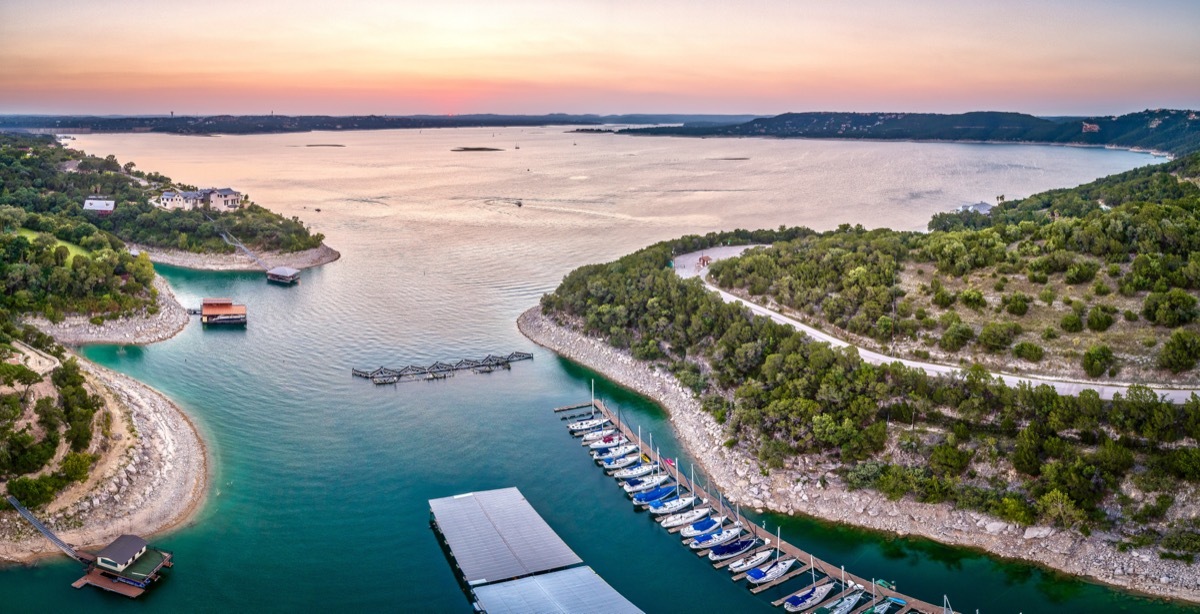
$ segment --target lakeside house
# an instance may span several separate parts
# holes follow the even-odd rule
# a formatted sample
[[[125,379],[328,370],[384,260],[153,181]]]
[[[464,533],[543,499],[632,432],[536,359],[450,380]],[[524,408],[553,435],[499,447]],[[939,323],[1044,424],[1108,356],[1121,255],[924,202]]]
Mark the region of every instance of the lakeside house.
[[[977,203],[961,205],[956,211],[964,213],[967,212],[976,212],[987,216],[994,207],[995,206],[983,201]]]
[[[106,217],[114,212],[115,208],[115,201],[101,196],[92,196],[85,199],[83,205],[83,211],[93,213],[101,217]]]
[[[235,209],[242,206],[243,195],[239,192],[230,188],[208,188],[196,191],[164,191],[155,204],[160,207],[167,209],[194,209],[205,206],[215,208]]]

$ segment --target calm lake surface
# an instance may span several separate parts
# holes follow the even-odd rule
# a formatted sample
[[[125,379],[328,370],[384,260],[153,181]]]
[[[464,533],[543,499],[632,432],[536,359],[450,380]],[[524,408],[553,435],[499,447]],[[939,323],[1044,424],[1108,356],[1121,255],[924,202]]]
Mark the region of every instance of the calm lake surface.
[[[559,535],[608,582],[647,612],[769,612],[770,601],[803,586],[798,579],[756,597],[699,559],[630,505],[550,412],[555,406],[587,400],[592,373],[535,347],[515,330],[515,318],[575,267],[618,257],[658,240],[711,230],[801,224],[824,230],[845,223],[921,230],[932,214],[967,203],[1073,185],[1157,160],[1129,152],[1054,147],[771,140],[700,140],[565,134],[561,128],[359,132],[204,138],[145,135],[82,135],[74,145],[200,186],[234,186],[269,208],[310,221],[344,257],[332,265],[305,272],[298,288],[267,286],[260,274],[204,273],[159,266],[186,306],[205,296],[231,296],[249,305],[250,323],[245,331],[204,331],[194,323],[173,340],[146,347],[92,347],[85,356],[145,381],[179,402],[199,424],[210,448],[215,473],[208,503],[194,525],[153,541],[176,552],[178,565],[163,583],[135,603],[94,590],[72,590],[77,567],[62,561],[0,572],[0,592],[10,611],[226,611],[305,610],[470,612],[469,606],[428,524],[428,499],[516,485]],[[780,523],[785,538],[865,576],[892,578],[906,592],[937,603],[945,593],[960,612],[1173,612],[1185,609],[923,540],[898,539],[796,518],[764,515],[769,529]],[[350,368],[452,360],[528,350],[537,357],[506,372],[378,387],[350,376]],[[685,458],[658,406],[596,377],[597,394],[652,432],[665,453]],[[451,152],[462,145],[504,148],[498,152]]]

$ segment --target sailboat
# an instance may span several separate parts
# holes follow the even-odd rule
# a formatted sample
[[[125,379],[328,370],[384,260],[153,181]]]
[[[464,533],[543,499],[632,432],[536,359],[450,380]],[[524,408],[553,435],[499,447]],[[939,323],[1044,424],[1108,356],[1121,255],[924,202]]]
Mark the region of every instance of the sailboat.
[[[611,458],[600,463],[605,471],[611,471],[625,468],[640,462],[641,456],[638,454],[631,454],[627,456]]]
[[[633,497],[633,503],[636,505],[647,505],[654,502],[668,497],[674,494],[678,488],[678,484],[669,484],[671,485],[662,486],[646,492],[635,494]]]
[[[611,475],[618,480],[626,480],[638,478],[654,473],[659,467],[657,463],[642,462],[642,458],[639,456],[639,464],[633,466],[616,471]]]
[[[887,614],[893,606],[898,606],[902,608],[907,605],[906,601],[902,599],[894,597],[887,597],[883,602],[877,605],[871,610],[872,614]]]
[[[768,549],[741,559],[730,564],[727,569],[732,573],[737,574],[743,572],[762,564],[771,557],[772,551]]]
[[[582,445],[588,445],[597,440],[609,437],[617,433],[618,432],[614,429],[609,428],[590,432],[582,436]]]
[[[740,556],[754,548],[758,541],[755,537],[735,541],[722,545],[714,547],[709,553],[708,557],[710,561],[720,561]]]
[[[702,519],[709,515],[712,511],[712,507],[700,507],[667,516],[659,520],[660,525],[668,529],[693,523]]]
[[[629,440],[624,436],[618,433],[616,434],[611,434],[605,437],[589,442],[583,442],[583,444],[593,450],[601,448],[617,446],[629,443]]]
[[[705,534],[697,536],[689,546],[695,550],[701,550],[718,546],[733,541],[741,534],[742,530],[740,525],[735,524],[731,527],[718,532]]]
[[[567,425],[567,429],[572,432],[575,432],[588,430],[608,424],[611,421],[606,417],[600,417],[571,423]]]
[[[624,484],[623,489],[627,494],[633,494],[645,491],[663,485],[663,483],[670,479],[670,476],[666,474],[658,474],[642,478],[634,478],[629,480]]]
[[[865,593],[863,590],[859,589],[829,606],[821,608],[817,610],[817,614],[849,614],[855,607]]]
[[[673,514],[693,504],[696,500],[696,496],[687,496],[683,497],[678,497],[674,499],[655,502],[650,504],[649,510],[652,515],[660,515]]]
[[[722,515],[699,520],[686,527],[680,532],[680,536],[684,539],[695,537],[714,532],[720,529],[726,518]]]
[[[775,560],[768,564],[752,569],[747,572],[747,579],[752,584],[758,585],[771,582],[783,576],[797,561],[793,558],[779,559],[779,551],[780,535],[778,527],[775,554]]]
[[[829,582],[822,585],[813,587],[803,593],[788,598],[784,603],[784,609],[789,612],[799,612],[807,610],[822,602],[837,585],[836,582]]]
[[[601,461],[622,457],[638,450],[637,446],[632,444],[628,444],[610,448],[602,448],[593,452],[592,456],[594,460]]]

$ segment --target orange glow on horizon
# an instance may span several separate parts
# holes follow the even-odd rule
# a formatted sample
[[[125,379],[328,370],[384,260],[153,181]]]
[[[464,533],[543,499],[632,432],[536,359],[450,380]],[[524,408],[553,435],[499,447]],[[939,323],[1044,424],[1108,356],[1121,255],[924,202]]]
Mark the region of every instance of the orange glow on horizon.
[[[364,113],[733,112],[773,113],[794,110],[899,110],[952,111],[1004,109],[1041,113],[1109,113],[1164,106],[1200,106],[1199,4],[1160,2],[1127,7],[1078,2],[978,7],[928,0],[905,3],[760,2],[751,9],[715,2],[660,2],[648,6],[623,0],[570,4],[538,0],[502,5],[472,1],[429,4],[248,4],[219,0],[199,6],[180,2],[103,4],[58,0],[41,3],[17,0],[0,8],[0,112],[83,113],[254,113]]]

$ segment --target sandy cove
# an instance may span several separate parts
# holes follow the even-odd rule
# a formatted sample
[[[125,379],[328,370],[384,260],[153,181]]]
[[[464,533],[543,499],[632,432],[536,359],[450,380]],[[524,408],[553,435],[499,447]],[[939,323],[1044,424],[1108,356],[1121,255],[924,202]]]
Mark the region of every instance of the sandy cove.
[[[744,444],[728,449],[723,445],[728,436],[711,415],[703,411],[699,401],[668,372],[658,370],[599,339],[592,338],[554,322],[535,306],[517,318],[518,329],[535,343],[598,372],[613,381],[657,401],[667,410],[677,436],[731,502],[791,515],[798,514],[897,535],[914,535],[953,545],[980,549],[997,556],[1030,562],[1120,588],[1154,596],[1200,602],[1200,569],[1178,561],[1162,560],[1151,550],[1118,551],[1108,540],[1114,537],[1096,533],[1087,538],[1076,532],[1036,526],[1023,528],[981,513],[956,509],[948,504],[923,504],[907,498],[891,502],[875,491],[849,491],[833,470],[836,465],[818,456],[792,457],[786,467],[763,476],[758,462]]]
[[[113,422],[113,435],[109,438],[96,437],[93,447],[104,453],[87,482],[71,486],[47,509],[34,512],[66,542],[86,550],[102,548],[122,533],[132,532],[147,537],[179,527],[190,520],[200,509],[208,488],[207,450],[197,430],[180,407],[159,392],[127,376],[80,359],[91,385],[108,398],[110,407],[117,407]],[[38,559],[61,554],[54,546],[13,511],[0,512],[0,563],[28,563]]]
[[[225,254],[201,254],[190,252],[129,244],[129,249],[146,253],[152,262],[191,269],[217,271],[262,271],[263,269],[248,256],[240,252]],[[272,251],[256,252],[260,259],[271,267],[284,266],[302,270],[334,262],[340,258],[340,253],[324,244],[318,247],[297,252],[278,252]]]

